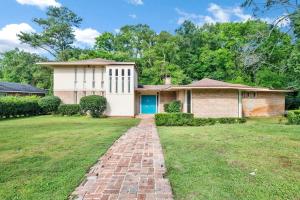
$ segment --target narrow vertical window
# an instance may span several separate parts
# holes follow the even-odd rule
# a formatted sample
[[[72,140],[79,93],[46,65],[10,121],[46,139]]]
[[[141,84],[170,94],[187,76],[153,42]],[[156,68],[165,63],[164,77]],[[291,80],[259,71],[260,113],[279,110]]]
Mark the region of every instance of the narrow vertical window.
[[[122,69],[122,93],[124,93],[125,89],[125,84],[124,83],[125,79],[124,75],[125,77],[125,71],[126,70]]]
[[[84,98],[86,95],[86,91],[84,91],[83,94]]]
[[[187,113],[191,113],[191,92],[189,89],[187,92]]]
[[[111,94],[112,90],[112,69],[109,69],[109,91]]]
[[[92,87],[95,88],[95,66],[92,70]]]
[[[131,91],[131,71],[132,70],[128,69],[128,93],[132,92]]]
[[[83,82],[86,83],[86,67],[84,67],[83,72]]]
[[[74,73],[74,79],[75,85],[77,82],[77,76],[78,70],[76,66]]]
[[[101,72],[101,89],[105,88],[104,87],[104,70],[102,67]]]
[[[118,69],[116,69],[115,72],[115,92],[118,93]]]

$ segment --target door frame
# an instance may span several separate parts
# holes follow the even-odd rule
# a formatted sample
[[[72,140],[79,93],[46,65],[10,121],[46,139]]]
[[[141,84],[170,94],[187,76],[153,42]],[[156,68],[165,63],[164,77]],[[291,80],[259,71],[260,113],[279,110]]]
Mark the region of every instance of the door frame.
[[[142,94],[139,96],[140,106],[140,110],[139,114],[148,115],[143,113],[142,112],[142,96],[155,96],[156,98],[156,104],[155,109],[156,107],[155,112],[154,114],[158,113],[158,95],[156,94]],[[152,114],[147,114],[150,115]]]

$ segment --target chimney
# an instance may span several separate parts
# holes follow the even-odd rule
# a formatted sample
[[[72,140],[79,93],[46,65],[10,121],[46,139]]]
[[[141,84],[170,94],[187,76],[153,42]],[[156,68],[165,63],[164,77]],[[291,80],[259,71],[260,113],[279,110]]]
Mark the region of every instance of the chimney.
[[[168,75],[164,77],[166,78],[164,79],[165,85],[171,85],[171,76]]]

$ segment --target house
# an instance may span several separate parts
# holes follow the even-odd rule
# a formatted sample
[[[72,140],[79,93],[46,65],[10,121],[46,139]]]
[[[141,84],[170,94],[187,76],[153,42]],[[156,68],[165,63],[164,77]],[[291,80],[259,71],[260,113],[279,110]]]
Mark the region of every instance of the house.
[[[11,82],[0,82],[0,96],[5,96],[9,95],[14,96],[24,96],[29,95],[44,96],[48,92],[44,90],[27,84],[23,84]]]
[[[289,90],[274,90],[266,88],[251,87],[246,85],[237,84],[233,84],[206,78],[192,83],[188,85],[171,85],[171,78],[167,77],[164,85],[150,85],[138,86],[138,74],[134,62],[117,62],[112,60],[96,59],[89,60],[65,62],[49,62],[37,63],[40,65],[49,66],[54,69],[54,94],[60,97],[64,103],[68,104],[79,103],[81,97],[92,94],[106,96],[108,103],[108,108],[106,112],[107,116],[134,116],[138,114],[151,114],[164,112],[164,104],[168,103],[173,100],[179,100],[183,103],[182,112],[194,113],[195,117],[220,117],[267,116],[282,115],[285,110],[285,95]]]

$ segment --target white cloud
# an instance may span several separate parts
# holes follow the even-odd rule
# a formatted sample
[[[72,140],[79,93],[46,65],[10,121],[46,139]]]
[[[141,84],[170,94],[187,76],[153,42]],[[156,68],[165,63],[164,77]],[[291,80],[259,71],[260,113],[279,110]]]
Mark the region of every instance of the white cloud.
[[[129,3],[133,5],[137,5],[135,6],[139,5],[143,5],[144,4],[143,0],[128,0],[128,4]]]
[[[133,14],[129,14],[129,17],[133,19],[136,19],[137,17],[137,15]]]
[[[118,33],[116,34],[120,33],[120,29],[116,28],[118,29],[114,29],[115,33]]]
[[[178,20],[177,21],[178,24],[182,24],[185,20],[190,20],[197,24],[198,25],[202,25],[205,23],[215,23],[220,22],[222,23],[232,21],[246,21],[250,19],[251,19],[251,15],[247,14],[245,14],[243,9],[239,7],[234,7],[224,8],[214,3],[211,3],[207,9],[207,11],[211,14],[207,15],[204,15],[192,13],[189,13],[181,10],[177,8],[175,9],[179,16]]]
[[[21,43],[18,38],[17,33],[18,35],[21,31],[23,32],[27,32],[27,33],[31,32],[35,32],[35,31],[29,24],[25,23],[21,23],[19,24],[9,24],[0,29],[0,52],[3,52],[14,49],[14,48],[18,48],[22,50],[34,53],[41,53],[44,51],[36,49],[35,49],[26,44],[21,44]]]
[[[87,46],[89,47],[94,45],[95,41],[95,38],[101,34],[96,30],[91,28],[82,29],[78,28],[74,28],[75,39],[76,39],[75,45],[80,47]]]
[[[44,8],[51,6],[59,7],[62,5],[56,0],[15,0],[19,3],[23,5],[29,5],[36,6],[42,9],[46,9]]]

